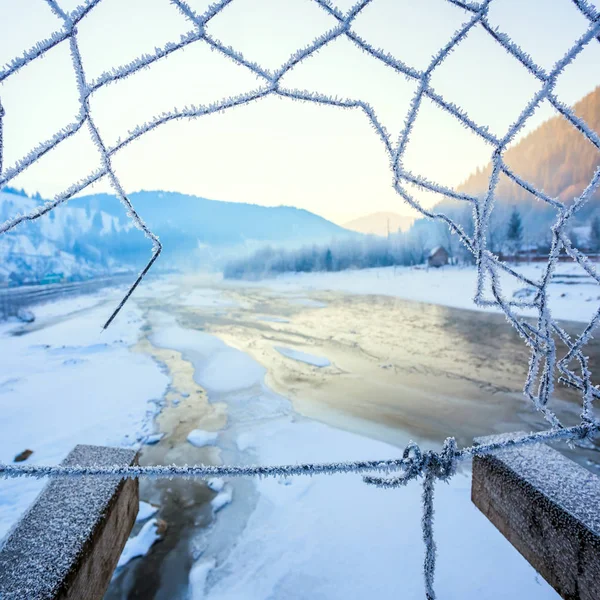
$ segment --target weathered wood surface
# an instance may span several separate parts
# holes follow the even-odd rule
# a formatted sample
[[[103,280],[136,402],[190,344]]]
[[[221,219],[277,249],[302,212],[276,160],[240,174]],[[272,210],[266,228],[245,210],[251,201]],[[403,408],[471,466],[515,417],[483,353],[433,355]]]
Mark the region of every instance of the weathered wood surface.
[[[102,598],[109,584],[120,555],[135,521],[139,505],[138,480],[124,480],[87,477],[52,480],[12,531],[0,549],[0,600],[55,600],[94,600]],[[78,445],[61,464],[68,465],[131,465],[137,463],[137,453],[133,450]]]
[[[546,445],[533,445],[504,451],[480,458],[473,458],[472,501],[561,596],[570,600],[600,600],[600,478]],[[492,440],[494,436],[489,438],[478,438],[476,443]]]

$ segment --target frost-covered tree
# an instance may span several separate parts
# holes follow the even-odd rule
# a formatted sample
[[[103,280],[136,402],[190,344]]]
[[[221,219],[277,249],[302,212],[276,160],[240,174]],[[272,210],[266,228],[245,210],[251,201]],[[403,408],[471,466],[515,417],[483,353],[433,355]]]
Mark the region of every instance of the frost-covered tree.
[[[578,247],[582,244],[581,243],[580,237],[577,231],[573,228],[572,228],[567,231],[567,235],[570,241],[573,246]]]
[[[589,243],[590,249],[594,252],[600,251],[600,217],[597,215],[595,215],[591,222],[591,226],[589,238]]]
[[[103,226],[103,222],[102,215],[99,211],[94,214],[92,221],[92,231],[98,233],[102,232]]]
[[[521,248],[523,240],[523,227],[520,212],[515,208],[513,208],[508,224],[506,236],[509,248],[512,253],[517,254]]]
[[[327,248],[325,255],[325,270],[328,271],[332,271],[333,269],[333,258],[332,253],[330,248]]]

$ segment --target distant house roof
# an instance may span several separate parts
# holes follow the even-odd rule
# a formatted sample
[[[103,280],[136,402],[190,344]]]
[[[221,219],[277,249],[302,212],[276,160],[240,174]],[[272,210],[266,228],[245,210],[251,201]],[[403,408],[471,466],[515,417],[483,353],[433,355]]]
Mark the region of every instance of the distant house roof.
[[[447,254],[448,254],[447,250],[442,246],[441,245],[433,248],[429,254],[429,258],[433,257],[434,256],[439,252],[442,251]]]

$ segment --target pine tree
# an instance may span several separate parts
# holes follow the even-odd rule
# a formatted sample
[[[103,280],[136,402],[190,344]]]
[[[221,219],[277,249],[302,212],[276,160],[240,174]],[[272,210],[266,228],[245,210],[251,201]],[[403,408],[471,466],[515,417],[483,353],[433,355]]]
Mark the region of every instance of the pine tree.
[[[592,220],[589,240],[590,250],[597,252],[600,250],[600,217],[596,214]]]
[[[328,248],[325,255],[325,270],[328,271],[332,271],[333,269],[333,259],[331,249]]]
[[[97,233],[101,232],[103,228],[103,220],[102,215],[100,211],[99,211],[94,214],[92,221],[92,230]]]
[[[521,248],[523,235],[523,228],[520,214],[516,208],[514,207],[509,221],[507,231],[507,239],[509,243],[511,251],[516,255]]]

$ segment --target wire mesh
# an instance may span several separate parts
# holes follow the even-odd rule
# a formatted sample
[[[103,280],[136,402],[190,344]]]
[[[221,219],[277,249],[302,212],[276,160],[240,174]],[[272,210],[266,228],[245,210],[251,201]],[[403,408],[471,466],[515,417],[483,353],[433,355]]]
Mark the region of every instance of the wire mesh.
[[[600,41],[600,13],[586,0],[572,0],[590,25],[550,70],[543,69],[505,33],[489,23],[488,12],[493,0],[478,2],[446,0],[465,11],[466,21],[435,54],[425,70],[419,70],[367,42],[351,28],[354,20],[373,0],[360,0],[345,13],[329,0],[312,0],[333,19],[334,27],[297,52],[273,71],[245,58],[242,53],[211,36],[209,23],[236,0],[220,0],[198,15],[185,0],[170,0],[170,4],[189,21],[190,30],[178,39],[88,81],[78,46],[78,24],[90,17],[102,0],[89,0],[68,13],[54,0],[45,0],[63,26],[0,69],[0,84],[59,44],[68,44],[79,93],[79,111],[74,121],[45,140],[7,168],[3,163],[2,121],[5,116],[0,102],[0,187],[8,183],[85,126],[102,157],[100,168],[73,184],[49,202],[26,214],[16,215],[0,226],[0,235],[24,222],[38,219],[105,176],[135,225],[152,241],[152,251],[149,260],[103,327],[108,327],[161,253],[161,243],[134,207],[113,168],[112,159],[121,150],[150,131],[177,119],[195,119],[273,96],[361,111],[386,149],[396,194],[422,215],[445,223],[477,260],[477,284],[473,302],[482,307],[499,307],[532,351],[524,393],[549,423],[548,431],[505,440],[486,446],[458,449],[452,437],[447,439],[441,452],[423,452],[413,443],[406,448],[403,459],[318,465],[241,466],[141,467],[120,468],[0,465],[0,477],[38,476],[151,476],[170,477],[315,475],[351,472],[368,474],[364,482],[386,488],[398,487],[419,476],[424,476],[423,513],[423,533],[426,549],[424,568],[426,597],[434,598],[435,543],[433,537],[433,486],[437,479],[448,479],[454,472],[458,461],[511,446],[555,440],[576,440],[586,438],[600,428],[592,407],[600,392],[593,384],[587,357],[582,352],[600,318],[600,307],[578,338],[572,339],[551,313],[549,306],[549,284],[561,253],[565,253],[599,284],[597,268],[568,238],[567,226],[600,186],[600,164],[584,192],[567,205],[518,176],[506,163],[503,155],[543,100],[547,102],[582,134],[588,142],[600,150],[600,136],[557,97],[554,89],[563,70],[596,38]],[[204,44],[254,74],[260,83],[253,91],[205,105],[193,105],[163,113],[131,130],[125,138],[107,146],[90,110],[90,97],[104,86],[127,77],[191,44]],[[474,28],[482,28],[502,49],[518,61],[541,86],[502,137],[497,136],[431,87],[432,74]],[[348,39],[365,53],[418,85],[398,138],[393,140],[370,104],[360,99],[342,98],[283,86],[282,79],[294,67],[341,36]],[[489,145],[492,157],[492,168],[487,192],[482,198],[449,188],[409,171],[402,162],[424,98],[428,99]],[[526,278],[489,250],[487,237],[499,176],[504,175],[543,203],[553,207],[557,215],[551,229],[552,243],[540,280]],[[427,209],[406,189],[407,184],[465,203],[473,212],[474,234],[470,235],[447,214]],[[565,428],[549,405],[557,380],[580,391],[582,401],[581,420],[577,426]],[[514,277],[536,290],[532,300],[506,299],[501,292],[501,275]],[[516,314],[515,309],[532,308],[536,314],[535,325]],[[568,348],[564,356],[557,357],[557,340]],[[569,367],[574,359],[579,368]],[[492,297],[486,297],[486,284]],[[391,478],[380,475],[395,472]]]

